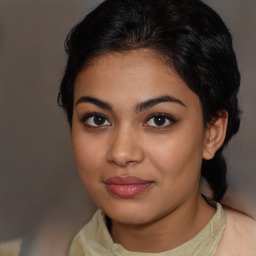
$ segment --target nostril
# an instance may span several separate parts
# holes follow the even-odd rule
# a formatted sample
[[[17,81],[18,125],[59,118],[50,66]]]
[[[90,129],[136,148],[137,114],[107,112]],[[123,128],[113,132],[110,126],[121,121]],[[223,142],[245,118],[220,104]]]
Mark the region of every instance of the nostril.
[[[134,156],[136,155],[131,156],[127,155],[120,156],[120,155],[118,156],[114,155],[116,156],[110,155],[112,156],[108,157],[108,162],[112,163],[110,164],[115,164],[121,166],[121,167],[125,167],[129,165],[132,165],[140,163],[142,160],[144,158],[138,155]]]
[[[121,166],[121,167],[125,167],[129,165],[132,165],[137,164],[143,161],[144,157],[144,154],[142,149],[137,146],[138,145],[133,144],[132,146],[126,147],[120,148],[122,147],[115,147],[111,148],[107,154],[107,161],[111,163],[111,164],[115,164]]]

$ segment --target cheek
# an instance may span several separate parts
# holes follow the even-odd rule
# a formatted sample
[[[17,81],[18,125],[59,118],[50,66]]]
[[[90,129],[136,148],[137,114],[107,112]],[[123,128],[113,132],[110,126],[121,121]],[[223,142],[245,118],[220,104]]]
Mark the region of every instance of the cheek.
[[[101,180],[103,167],[101,163],[102,163],[103,156],[101,150],[99,150],[99,146],[90,143],[89,144],[87,140],[85,144],[79,141],[78,143],[73,142],[73,147],[77,165],[78,172],[81,180],[84,186],[96,204],[97,204],[97,199],[98,199],[97,195],[100,190]]]
[[[163,138],[150,143],[154,145],[154,146],[149,147],[147,154],[151,160],[149,161],[154,165],[156,169],[160,171],[161,176],[165,177],[174,182],[180,182],[192,176],[197,178],[200,173],[202,159],[203,149],[203,139],[202,132],[195,133],[195,131],[191,131],[186,129],[181,129],[174,132],[167,138]]]
[[[87,136],[83,133],[75,130],[73,131],[72,132],[72,141],[73,149],[78,169],[80,175],[83,181],[88,180],[86,177],[97,177],[97,176],[102,168],[101,164],[103,159],[105,155],[104,144],[101,140],[92,139],[90,136]]]

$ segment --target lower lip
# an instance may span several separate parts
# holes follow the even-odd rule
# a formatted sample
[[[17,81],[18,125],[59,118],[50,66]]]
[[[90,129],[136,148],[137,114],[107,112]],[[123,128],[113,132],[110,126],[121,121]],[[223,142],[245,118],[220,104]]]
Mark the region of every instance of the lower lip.
[[[116,196],[123,198],[130,198],[135,196],[143,192],[149,188],[152,184],[153,183],[140,183],[138,184],[106,184],[108,191]]]

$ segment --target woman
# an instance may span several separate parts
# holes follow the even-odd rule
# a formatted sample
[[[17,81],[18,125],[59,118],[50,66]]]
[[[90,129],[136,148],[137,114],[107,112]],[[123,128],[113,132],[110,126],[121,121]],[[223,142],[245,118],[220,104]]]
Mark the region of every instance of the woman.
[[[221,207],[220,202],[226,190],[226,164],[222,154],[222,150],[239,128],[239,112],[237,102],[237,95],[240,83],[240,77],[229,31],[219,16],[210,8],[198,0],[107,0],[100,5],[72,30],[67,39],[67,52],[69,56],[59,95],[59,102],[66,112],[72,132],[73,147],[81,179],[92,198],[99,208],[91,221],[78,233],[71,246],[70,255],[256,255],[255,222],[248,217],[233,210]],[[211,200],[202,195],[199,188],[202,177],[207,180],[213,192]]]

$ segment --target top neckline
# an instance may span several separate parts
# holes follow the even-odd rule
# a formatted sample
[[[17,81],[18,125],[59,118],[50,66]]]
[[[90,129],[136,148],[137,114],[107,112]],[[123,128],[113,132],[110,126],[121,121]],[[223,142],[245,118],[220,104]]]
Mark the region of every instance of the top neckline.
[[[190,240],[175,248],[170,250],[158,253],[152,253],[132,252],[127,250],[121,245],[114,242],[107,227],[106,216],[100,209],[96,212],[92,219],[77,235],[72,244],[70,256],[75,256],[72,252],[72,247],[78,246],[82,247],[85,254],[83,255],[91,255],[95,256],[100,255],[131,256],[157,256],[155,255],[164,256],[213,256],[215,253],[226,225],[226,219],[224,211],[222,207],[219,203],[216,203],[216,213],[201,231]]]

